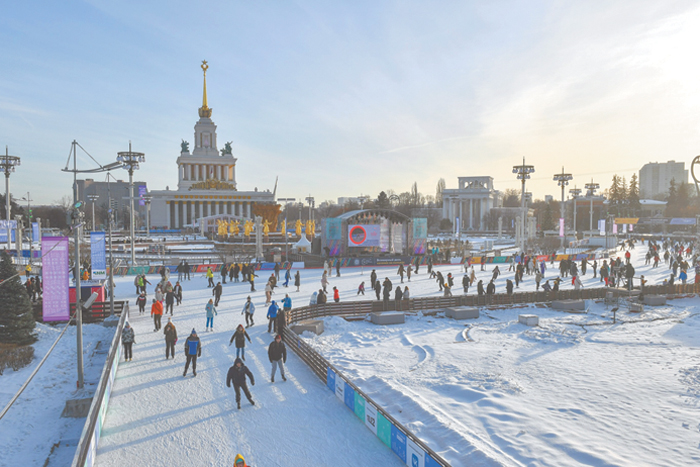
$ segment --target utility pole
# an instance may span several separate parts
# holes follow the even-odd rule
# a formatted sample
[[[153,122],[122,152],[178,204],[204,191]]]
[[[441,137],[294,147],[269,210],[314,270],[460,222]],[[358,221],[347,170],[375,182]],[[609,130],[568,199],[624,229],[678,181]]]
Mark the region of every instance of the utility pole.
[[[596,191],[601,186],[597,183],[594,183],[592,178],[590,183],[585,184],[585,188],[588,190],[586,195],[590,197],[589,221],[589,231],[593,232],[592,231],[593,205],[593,197]]]
[[[95,203],[98,198],[99,200],[99,195],[95,194],[91,194],[86,196],[88,197],[86,198],[90,199],[92,206],[92,230],[93,232],[97,230],[96,228],[95,207]]]
[[[560,241],[560,246],[563,250],[564,248],[566,236],[565,209],[564,202],[565,204],[565,188],[573,178],[572,174],[566,173],[564,172],[564,168],[562,165],[562,174],[555,174],[553,180],[558,182],[558,184],[561,188],[560,223],[563,223],[563,234]]]
[[[581,189],[575,187],[569,190],[570,195],[571,194],[574,206],[573,213],[573,220],[574,240],[577,241],[577,231],[576,227],[577,215],[577,199],[581,193]]]
[[[146,210],[146,221],[147,237],[151,238],[150,237],[150,208],[152,199],[152,195],[146,195],[142,197],[144,198],[143,199],[147,209]],[[175,227],[178,228],[178,226]]]
[[[525,158],[523,158],[523,165],[513,166],[513,173],[517,175],[517,179],[522,181],[521,202],[521,223],[520,248],[523,253],[525,250],[525,224],[526,218],[525,195],[525,186],[526,180],[530,178],[530,174],[535,172],[534,166],[525,164]]]

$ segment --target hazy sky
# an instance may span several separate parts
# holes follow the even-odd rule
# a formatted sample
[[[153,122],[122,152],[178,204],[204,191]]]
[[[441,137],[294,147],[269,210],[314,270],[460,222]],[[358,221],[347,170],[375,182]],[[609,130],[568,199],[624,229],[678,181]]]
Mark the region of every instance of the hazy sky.
[[[628,177],[646,162],[676,159],[687,164],[699,153],[700,83],[700,4],[696,1],[551,1],[415,2],[349,1],[345,2],[159,1],[29,1],[5,2],[0,20],[0,144],[22,158],[22,165],[11,179],[14,197],[30,191],[35,202],[48,203],[70,193],[72,176],[63,172],[73,138],[102,163],[109,163],[132,142],[134,150],[146,153],[147,161],[136,175],[153,189],[176,188],[180,139],[192,141],[202,89],[201,59],[209,60],[208,91],[220,145],[232,140],[240,190],[271,189],[279,174],[278,196],[302,198],[310,193],[318,201],[365,194],[375,197],[380,190],[408,191],[414,180],[423,194],[433,194],[438,178],[445,177],[448,188],[455,188],[458,176],[492,175],[497,189],[519,188],[511,169],[524,158],[537,169],[529,188],[537,198],[558,192],[551,176],[564,165],[579,186],[593,178],[606,188],[614,172]],[[86,156],[80,166],[93,167]]]

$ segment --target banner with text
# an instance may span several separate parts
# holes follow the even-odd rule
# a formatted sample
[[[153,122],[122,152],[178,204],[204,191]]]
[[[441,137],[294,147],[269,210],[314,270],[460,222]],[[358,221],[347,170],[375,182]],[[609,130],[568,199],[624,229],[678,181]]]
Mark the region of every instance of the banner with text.
[[[68,321],[70,317],[69,304],[69,243],[67,237],[43,237],[42,247],[43,309],[43,321]]]
[[[90,236],[91,246],[91,261],[92,279],[106,279],[106,251],[105,232],[91,232]]]

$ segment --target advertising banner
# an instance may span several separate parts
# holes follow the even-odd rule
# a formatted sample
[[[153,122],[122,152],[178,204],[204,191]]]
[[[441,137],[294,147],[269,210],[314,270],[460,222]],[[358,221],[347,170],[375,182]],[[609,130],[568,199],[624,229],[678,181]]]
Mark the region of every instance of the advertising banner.
[[[32,222],[32,241],[35,242],[39,241],[41,238],[41,236],[38,222],[34,222],[33,224]]]
[[[147,195],[147,187],[144,185],[140,185],[138,186],[139,206],[145,206],[145,203],[144,196]]]
[[[360,420],[365,421],[365,399],[359,393],[355,392],[354,410],[355,414]]]
[[[457,236],[457,238],[460,234],[460,221],[459,217],[455,217],[455,236]]]
[[[426,454],[424,450],[414,443],[411,439],[407,438],[406,455],[406,462],[405,462],[408,467],[425,467],[425,460]]]
[[[57,321],[66,321],[70,320],[69,301],[69,243],[67,237],[44,237],[42,246],[43,303],[43,318],[44,322]]]
[[[106,278],[106,249],[105,232],[90,232],[91,252],[91,263],[92,279],[94,280]]]
[[[598,222],[598,229],[600,233],[601,236],[604,236],[606,232],[606,220],[604,219],[600,219]]]
[[[344,398],[344,393],[345,383],[342,378],[341,378],[336,375],[335,380],[335,393],[337,398],[344,403],[345,399]]]
[[[344,396],[344,400],[345,404],[350,410],[354,412],[355,394],[355,392],[353,388],[346,382],[345,383]]]
[[[372,403],[365,401],[365,408],[364,406],[365,414],[365,424],[368,429],[377,436],[377,421],[378,423],[377,414],[377,409]]]
[[[390,224],[388,219],[384,218],[381,222],[380,227],[380,251],[384,252],[388,252],[390,248]]]
[[[399,223],[391,223],[392,241],[391,252],[395,254],[399,254],[403,253],[404,246],[403,235],[403,225]]]
[[[406,464],[406,444],[407,438],[405,434],[395,426],[392,423],[391,428],[391,448],[394,453]]]
[[[380,246],[380,240],[381,230],[379,225],[352,225],[348,227],[348,247],[376,247]]]
[[[327,385],[330,390],[334,392],[335,392],[335,373],[330,369],[332,368],[328,367],[327,372]]]
[[[326,240],[342,240],[342,219],[338,218],[329,218],[325,220],[326,224]]]
[[[565,222],[564,218],[559,218],[559,237],[564,237],[565,233]]]
[[[617,234],[618,232],[618,224],[616,223],[614,223],[612,227],[612,232],[613,234]]]
[[[417,239],[426,239],[428,233],[427,222],[427,218],[413,218],[413,236],[414,240]]]
[[[694,218],[672,218],[669,223],[669,225],[696,225],[696,219]]]
[[[380,412],[377,412],[377,435],[383,443],[389,447],[391,447],[391,437],[392,423],[387,420]]]
[[[5,220],[0,220],[0,243],[7,243],[8,226],[8,222]],[[15,240],[15,234],[17,225],[17,221],[9,221],[9,227],[11,234],[11,241],[14,242]]]

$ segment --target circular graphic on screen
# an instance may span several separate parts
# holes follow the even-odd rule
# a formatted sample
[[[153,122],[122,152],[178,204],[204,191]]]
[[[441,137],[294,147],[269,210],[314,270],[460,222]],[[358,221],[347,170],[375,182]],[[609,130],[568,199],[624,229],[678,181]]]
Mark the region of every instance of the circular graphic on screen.
[[[363,226],[358,225],[351,228],[349,235],[349,239],[352,244],[356,245],[360,245],[367,239],[367,234]]]

